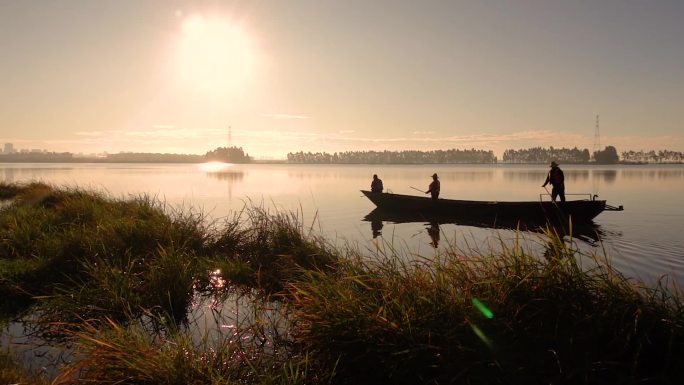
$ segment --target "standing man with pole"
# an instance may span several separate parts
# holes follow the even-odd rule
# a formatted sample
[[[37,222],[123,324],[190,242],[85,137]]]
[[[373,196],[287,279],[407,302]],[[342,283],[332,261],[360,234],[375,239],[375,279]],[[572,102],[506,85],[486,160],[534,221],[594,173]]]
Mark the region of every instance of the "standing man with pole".
[[[541,186],[544,187],[550,183],[552,186],[552,190],[551,195],[552,201],[556,202],[556,197],[559,196],[561,202],[565,202],[564,174],[555,161],[552,161],[550,165],[551,168],[543,185]]]

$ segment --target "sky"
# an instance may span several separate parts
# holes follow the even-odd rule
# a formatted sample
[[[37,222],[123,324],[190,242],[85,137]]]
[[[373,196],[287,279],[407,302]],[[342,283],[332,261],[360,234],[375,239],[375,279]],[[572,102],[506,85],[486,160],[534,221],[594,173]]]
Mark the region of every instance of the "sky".
[[[239,146],[255,158],[284,158],[288,152],[304,151],[480,149],[491,150],[500,157],[505,149],[544,147],[593,149],[613,145],[619,150],[684,150],[684,1],[651,0],[520,0],[516,1],[310,0],[196,1],[156,0],[0,0],[0,143],[13,143],[15,149],[44,149],[50,151],[81,153],[151,152],[201,154],[222,146]]]

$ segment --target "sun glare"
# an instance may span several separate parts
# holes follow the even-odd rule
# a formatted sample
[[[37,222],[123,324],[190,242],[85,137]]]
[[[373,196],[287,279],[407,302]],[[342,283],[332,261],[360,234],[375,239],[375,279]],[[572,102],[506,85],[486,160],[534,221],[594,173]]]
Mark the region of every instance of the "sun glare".
[[[206,18],[199,16],[193,16],[185,19],[182,26],[182,33],[179,46],[178,55],[179,74],[182,81],[191,87],[203,92],[217,96],[229,94],[241,91],[253,74],[255,59],[251,40],[244,30],[237,25],[225,19],[215,18]]]
[[[234,164],[215,161],[211,161],[203,163],[198,166],[200,170],[204,172],[213,173],[225,171],[231,168]]]

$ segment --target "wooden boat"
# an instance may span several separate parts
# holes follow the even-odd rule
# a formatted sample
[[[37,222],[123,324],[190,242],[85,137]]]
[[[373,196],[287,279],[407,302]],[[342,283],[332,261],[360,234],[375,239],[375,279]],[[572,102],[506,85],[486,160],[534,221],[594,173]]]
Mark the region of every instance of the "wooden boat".
[[[540,196],[540,201],[480,201],[441,199],[389,193],[375,193],[365,190],[360,191],[379,208],[385,212],[397,212],[407,215],[424,217],[427,221],[458,218],[460,221],[493,224],[498,222],[507,223],[519,222],[540,224],[547,223],[562,223],[566,224],[570,221],[577,224],[590,222],[603,211],[623,211],[622,206],[616,207],[607,205],[605,200],[597,200],[595,196],[588,195],[588,199],[570,200],[563,202],[543,201]]]

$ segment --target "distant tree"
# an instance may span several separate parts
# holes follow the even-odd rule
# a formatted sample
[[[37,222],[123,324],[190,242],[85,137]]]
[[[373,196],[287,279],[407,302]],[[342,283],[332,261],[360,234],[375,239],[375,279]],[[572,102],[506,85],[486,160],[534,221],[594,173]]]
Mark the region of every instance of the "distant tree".
[[[594,155],[595,162],[598,164],[615,164],[619,162],[619,157],[616,148],[612,146],[606,146],[604,150],[595,152]]]
[[[296,152],[287,154],[288,163],[315,163],[338,164],[444,164],[473,163],[496,163],[497,160],[492,151],[470,149],[466,150],[448,149],[450,150],[418,151],[411,150],[401,151],[348,151],[331,154],[327,153]]]
[[[534,147],[534,148],[514,150],[515,149],[508,149],[504,151],[502,159],[503,163],[547,163],[553,160],[568,164],[577,164],[588,163],[590,159],[590,154],[588,149],[581,150],[576,147],[571,149],[563,148],[554,148],[552,145],[550,148]]]
[[[241,147],[219,147],[214,150],[208,151],[205,155],[205,160],[210,161],[218,161],[232,163],[249,163],[253,160],[244,151]]]

